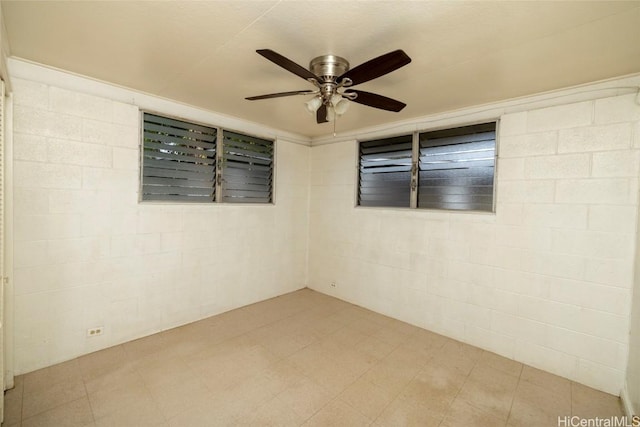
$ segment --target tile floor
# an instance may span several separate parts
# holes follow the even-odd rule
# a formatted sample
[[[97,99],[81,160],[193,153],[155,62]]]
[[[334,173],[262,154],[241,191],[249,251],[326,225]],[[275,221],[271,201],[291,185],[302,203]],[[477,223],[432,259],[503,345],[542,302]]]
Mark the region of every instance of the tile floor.
[[[557,416],[605,417],[623,414],[618,398],[482,350],[309,290],[305,289],[91,354],[16,378],[16,387],[5,394],[6,413],[4,426],[174,426],[179,427],[231,425],[272,426],[557,426]]]

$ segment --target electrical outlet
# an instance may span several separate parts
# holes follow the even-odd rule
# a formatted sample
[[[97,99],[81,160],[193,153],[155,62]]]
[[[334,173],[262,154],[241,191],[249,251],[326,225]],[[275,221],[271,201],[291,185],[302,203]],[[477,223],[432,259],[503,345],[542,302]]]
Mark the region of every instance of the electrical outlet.
[[[336,282],[334,281],[333,280],[330,284],[330,285],[332,288],[336,288]]]
[[[91,337],[98,336],[103,334],[104,327],[102,326],[97,326],[99,327],[95,327],[87,329],[87,337]]]

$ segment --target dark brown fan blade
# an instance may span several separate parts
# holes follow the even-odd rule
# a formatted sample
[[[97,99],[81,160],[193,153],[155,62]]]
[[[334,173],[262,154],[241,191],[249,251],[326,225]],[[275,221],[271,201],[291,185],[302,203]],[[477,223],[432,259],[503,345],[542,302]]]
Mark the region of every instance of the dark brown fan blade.
[[[327,106],[323,103],[318,109],[316,113],[317,122],[318,124],[328,122],[327,117]]]
[[[345,90],[345,93],[356,93],[357,97],[352,101],[364,105],[389,111],[399,112],[407,105],[399,101],[380,95],[373,93],[357,90],[349,90]]]
[[[244,98],[247,100],[253,100],[268,99],[273,98],[290,96],[297,95],[304,95],[313,93],[315,91],[309,90],[302,90],[300,91],[293,91],[277,93],[268,94],[264,95],[248,97]]]
[[[360,84],[382,76],[398,69],[410,63],[411,59],[403,50],[396,50],[370,60],[348,71],[338,78],[338,83],[346,78],[352,79],[353,85]]]
[[[269,49],[260,49],[255,51],[256,52],[277,65],[306,80],[311,79],[319,81],[319,78],[309,70],[299,65],[285,57]]]

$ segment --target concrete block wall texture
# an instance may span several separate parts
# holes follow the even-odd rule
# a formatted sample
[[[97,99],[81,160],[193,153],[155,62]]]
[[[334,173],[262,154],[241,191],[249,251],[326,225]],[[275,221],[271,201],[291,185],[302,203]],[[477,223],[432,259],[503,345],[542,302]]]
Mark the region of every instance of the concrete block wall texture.
[[[13,82],[14,116],[14,181],[15,370],[18,375],[96,350],[305,287],[306,281],[309,147],[280,140],[276,142],[276,205],[261,206],[138,204],[140,116],[136,106],[15,77]],[[86,329],[104,325],[104,335],[86,338]]]
[[[424,327],[618,395],[624,382],[629,345],[630,303],[633,282],[640,140],[640,109],[630,94],[503,115],[500,119],[496,214],[354,208],[357,178],[355,141],[309,147],[281,140],[277,141],[276,206],[197,206],[138,204],[139,112],[137,106],[16,77],[14,83],[14,253],[16,373],[24,373],[89,352],[303,287],[310,287],[419,326]],[[86,339],[86,328],[105,326],[103,336]]]
[[[615,394],[623,389],[627,364],[638,201],[639,136],[640,108],[631,94],[502,115],[500,119],[495,214],[364,208],[354,208],[357,182],[357,141],[324,145],[311,148],[311,178],[309,286],[320,291]]]

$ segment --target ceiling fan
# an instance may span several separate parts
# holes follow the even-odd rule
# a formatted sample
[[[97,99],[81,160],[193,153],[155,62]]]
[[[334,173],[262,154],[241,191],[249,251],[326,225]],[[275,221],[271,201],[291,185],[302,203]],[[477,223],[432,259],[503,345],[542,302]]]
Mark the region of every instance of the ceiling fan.
[[[407,105],[399,101],[378,94],[352,89],[351,87],[374,79],[394,71],[410,63],[411,59],[403,50],[396,50],[370,60],[350,70],[348,60],[334,55],[325,55],[317,57],[311,60],[308,70],[274,51],[269,49],[261,49],[256,52],[277,65],[315,85],[315,90],[305,90],[284,92],[248,97],[247,100],[257,100],[298,95],[316,95],[306,103],[307,108],[311,113],[315,111],[317,123],[323,123],[334,120],[336,116],[343,114],[351,101],[368,106],[389,111],[399,112]]]

